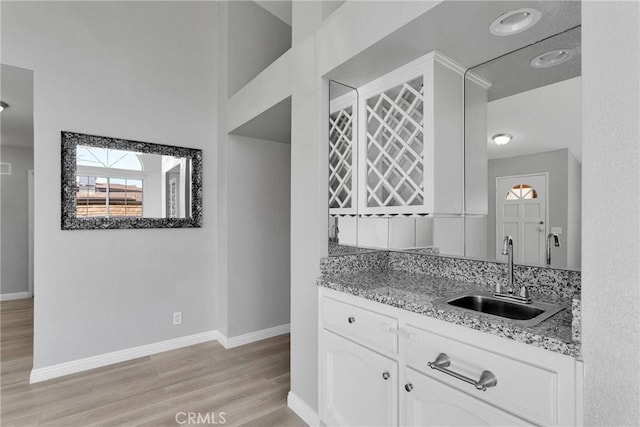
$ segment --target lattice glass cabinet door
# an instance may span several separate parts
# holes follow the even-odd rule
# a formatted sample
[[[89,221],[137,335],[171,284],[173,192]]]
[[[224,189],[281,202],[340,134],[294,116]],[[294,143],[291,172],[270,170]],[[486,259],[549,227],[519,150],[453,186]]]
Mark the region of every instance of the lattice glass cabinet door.
[[[356,163],[356,99],[354,95],[348,94],[331,102],[331,112],[329,116],[329,208],[331,214],[355,214],[357,209],[356,196],[356,173],[355,169]]]
[[[461,215],[463,208],[463,143],[463,76],[465,70],[440,53],[434,51],[372,81],[347,94],[331,100],[329,119],[329,190],[330,215],[384,216],[407,215]]]
[[[370,211],[375,208],[375,213],[408,213],[414,210],[405,207],[421,207],[424,203],[424,180],[423,107],[424,103],[423,78],[420,76],[379,93],[366,99],[366,153],[365,208]]]

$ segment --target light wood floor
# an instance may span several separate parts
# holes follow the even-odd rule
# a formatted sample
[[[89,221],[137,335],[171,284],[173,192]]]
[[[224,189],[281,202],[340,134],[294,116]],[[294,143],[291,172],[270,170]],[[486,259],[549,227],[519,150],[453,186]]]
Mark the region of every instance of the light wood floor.
[[[28,379],[32,367],[33,305],[32,299],[1,302],[0,421],[2,427],[39,425],[52,426],[81,426],[98,425],[121,426],[174,426],[185,420],[188,415],[176,414],[193,412],[221,424],[220,412],[224,412],[225,425],[265,426],[306,426],[286,405],[286,396],[289,389],[289,336],[285,335],[228,350],[215,341],[166,352],[44,382],[30,385]]]

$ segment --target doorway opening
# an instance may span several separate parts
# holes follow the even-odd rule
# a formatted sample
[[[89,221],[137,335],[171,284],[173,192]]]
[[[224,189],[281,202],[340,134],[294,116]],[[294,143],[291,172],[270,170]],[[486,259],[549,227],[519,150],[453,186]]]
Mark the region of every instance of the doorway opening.
[[[0,112],[1,130],[0,161],[2,165],[0,177],[0,186],[1,212],[0,216],[1,248],[0,299],[5,300],[28,298],[34,295],[34,237],[33,228],[34,140],[33,107],[33,71],[5,64],[0,64],[1,88],[0,96],[4,109]]]

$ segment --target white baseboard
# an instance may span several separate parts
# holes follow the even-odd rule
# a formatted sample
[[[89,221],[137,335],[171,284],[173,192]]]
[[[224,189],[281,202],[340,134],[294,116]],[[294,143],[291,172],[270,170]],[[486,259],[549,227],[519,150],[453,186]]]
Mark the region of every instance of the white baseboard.
[[[311,427],[315,427],[319,426],[320,421],[317,413],[310,406],[290,390],[287,396],[287,403],[288,407],[292,410],[306,423]]]
[[[214,330],[150,344],[76,360],[42,368],[32,369],[30,377],[30,383],[35,383],[58,377],[93,369],[166,351],[184,347],[218,339],[219,335],[218,330]]]
[[[173,339],[99,355],[32,370],[30,377],[30,383],[35,383],[112,364],[147,356],[166,351],[215,340],[219,342],[227,349],[289,333],[290,325],[286,324],[234,337],[228,338],[216,330],[206,332]]]
[[[226,349],[228,349],[273,337],[289,333],[290,331],[290,324],[286,324],[277,326],[233,337],[226,337],[220,333],[218,340]]]
[[[32,297],[32,294],[29,292],[19,292],[15,293],[12,293],[0,294],[0,301],[4,301],[20,299],[24,299]]]

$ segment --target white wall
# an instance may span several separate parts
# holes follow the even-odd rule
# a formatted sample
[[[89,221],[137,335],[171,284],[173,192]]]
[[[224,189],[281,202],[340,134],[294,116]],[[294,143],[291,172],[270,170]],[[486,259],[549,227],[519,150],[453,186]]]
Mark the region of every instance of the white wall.
[[[228,39],[228,95],[231,96],[278,58],[291,47],[292,31],[290,26],[254,2],[241,0],[228,2],[228,28],[229,34]]]
[[[29,269],[28,260],[28,218],[27,214],[28,200],[27,171],[33,169],[33,149],[20,147],[6,146],[3,141],[0,154],[0,160],[11,164],[11,175],[0,175],[1,221],[1,257],[0,294],[6,294],[28,292]]]
[[[290,145],[281,143],[229,135],[229,163],[228,260],[228,336],[232,337],[289,323],[290,291],[289,269],[290,265]]]
[[[229,105],[227,96],[217,96],[218,119],[217,140],[216,190],[217,190],[215,225],[217,231],[216,238],[217,266],[215,277],[216,284],[215,291],[215,311],[217,328],[224,336],[228,336],[228,255],[228,160],[227,121]],[[227,58],[228,52],[228,28],[229,24],[228,13],[228,2],[219,2],[218,7],[218,16],[217,23],[218,33],[217,50],[219,58]],[[228,88],[228,67],[226,61],[218,63],[217,84],[219,88]]]
[[[7,63],[34,70],[35,168],[37,172],[35,185],[36,285],[34,340],[34,368],[40,368],[77,359],[214,329],[215,325],[214,299],[216,188],[216,31],[217,3],[211,2],[2,2],[2,56]],[[204,214],[202,229],[172,229],[89,231],[60,231],[60,133],[65,130],[204,149]],[[183,311],[183,325],[174,328],[171,323],[172,311]],[[108,274],[95,274],[97,269],[105,267]]]
[[[325,140],[328,133],[328,84],[320,79],[313,66],[316,56],[314,39],[310,38],[300,44],[299,56],[293,71],[292,122],[291,171],[291,228],[291,391],[313,409],[317,409],[318,348],[317,343],[318,307],[316,279],[320,276],[319,259],[328,253],[326,220],[328,212],[328,145]]]
[[[583,144],[583,200],[582,337],[585,368],[585,425],[640,426],[640,383],[637,376],[640,371],[640,149],[640,80],[640,4],[636,2],[582,2]]]

